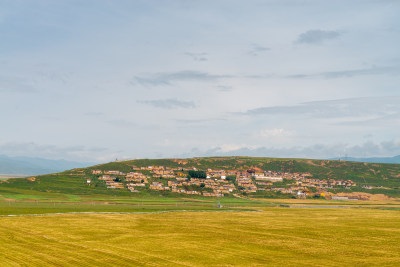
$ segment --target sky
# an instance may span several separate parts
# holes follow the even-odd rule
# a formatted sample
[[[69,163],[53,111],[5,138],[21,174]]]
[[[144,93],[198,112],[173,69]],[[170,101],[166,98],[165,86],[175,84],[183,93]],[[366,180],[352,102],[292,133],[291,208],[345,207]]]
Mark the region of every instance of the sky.
[[[11,156],[27,156],[79,161],[102,162],[119,159],[237,155],[250,156],[316,158],[351,157],[379,157],[400,155],[400,1],[379,0],[327,1],[299,0],[77,0],[0,0],[0,154]]]

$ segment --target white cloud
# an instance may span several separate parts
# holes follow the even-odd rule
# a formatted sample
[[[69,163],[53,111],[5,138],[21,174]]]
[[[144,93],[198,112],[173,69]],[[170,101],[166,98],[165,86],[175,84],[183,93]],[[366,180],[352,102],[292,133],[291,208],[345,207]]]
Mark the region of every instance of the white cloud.
[[[243,156],[266,157],[300,158],[307,158],[324,159],[342,157],[357,157],[361,158],[370,157],[390,157],[400,155],[400,139],[394,139],[377,143],[370,141],[356,145],[354,145],[343,143],[337,143],[329,145],[321,144],[316,144],[309,146],[303,146],[301,145],[289,147],[273,147],[237,145],[234,144],[217,146],[207,150],[194,149],[194,152],[189,152],[179,156],[189,157],[196,156]]]
[[[175,99],[170,98],[170,99],[149,100],[140,100],[136,102],[159,108],[167,109],[184,108],[195,108],[196,106],[194,102],[192,101],[186,101]]]
[[[257,133],[257,137],[258,136],[266,138],[272,138],[287,137],[294,136],[295,133],[292,131],[287,130],[280,128],[275,128],[273,129],[264,129]]]
[[[188,52],[186,53],[185,54],[185,55],[190,57],[195,61],[200,61],[198,62],[207,61],[208,59],[208,54],[203,52],[199,53],[192,53]]]
[[[171,85],[175,82],[195,81],[200,82],[211,82],[216,81],[222,78],[226,78],[226,75],[217,75],[204,72],[196,71],[186,70],[184,71],[175,72],[167,73],[156,73],[143,76],[136,76],[135,79],[139,84],[146,85],[158,86],[163,85]]]
[[[110,1],[106,0],[88,1],[84,6],[75,1],[60,0],[56,1],[8,1],[1,10],[0,32],[5,36],[0,43],[0,121],[2,141],[6,143],[33,144],[54,144],[48,149],[30,146],[8,147],[7,153],[34,154],[39,152],[50,157],[112,157],[153,157],[161,154],[167,157],[188,151],[195,145],[199,153],[226,143],[216,151],[279,154],[282,150],[256,150],[261,147],[269,148],[280,147],[294,148],[299,144],[313,151],[314,145],[321,144],[323,148],[343,143],[355,147],[366,134],[376,144],[399,136],[399,105],[400,63],[398,10],[400,2],[395,0],[389,5],[380,1],[345,0],[331,1],[258,1]],[[92,151],[89,147],[104,147],[105,151]],[[359,150],[372,151],[371,147],[361,146]],[[299,155],[308,151],[293,149]],[[62,148],[77,149],[63,153]]]
[[[256,56],[260,55],[260,54],[271,50],[271,49],[265,46],[264,46],[253,44],[252,47],[252,49],[247,53],[252,56]]]
[[[214,149],[218,153],[228,153],[239,150],[244,148],[248,148],[249,147],[243,144],[242,145],[232,144],[223,144]]]
[[[301,115],[310,115],[315,117],[328,118],[346,118],[365,117],[369,119],[373,116],[377,117],[396,114],[400,112],[400,106],[396,104],[400,102],[400,96],[393,96],[389,97],[371,97],[353,98],[332,100],[307,102],[295,105],[263,107],[249,110],[243,114],[248,115],[268,115],[272,116],[281,115],[288,115],[292,116]]]
[[[330,71],[312,74],[296,74],[285,76],[288,78],[302,79],[307,78],[323,78],[328,79],[345,78],[349,78],[359,76],[383,75],[393,75],[398,76],[400,73],[400,66],[374,66],[374,67],[358,69],[346,70]]]

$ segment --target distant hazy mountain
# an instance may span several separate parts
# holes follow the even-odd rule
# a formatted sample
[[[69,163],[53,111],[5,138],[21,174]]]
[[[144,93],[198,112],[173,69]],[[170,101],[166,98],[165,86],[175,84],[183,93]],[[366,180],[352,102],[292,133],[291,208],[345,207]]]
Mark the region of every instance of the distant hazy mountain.
[[[95,163],[87,163],[77,162],[62,160],[52,160],[40,158],[22,157],[9,157],[4,155],[0,155],[0,175],[18,175],[23,176],[36,175],[52,173],[59,172],[75,168],[87,167],[92,165]]]
[[[357,158],[349,157],[341,158],[339,159],[346,161],[364,162],[373,163],[389,163],[400,164],[400,155],[392,157],[381,157],[363,158]],[[338,160],[339,158],[334,158],[336,159],[334,160]]]

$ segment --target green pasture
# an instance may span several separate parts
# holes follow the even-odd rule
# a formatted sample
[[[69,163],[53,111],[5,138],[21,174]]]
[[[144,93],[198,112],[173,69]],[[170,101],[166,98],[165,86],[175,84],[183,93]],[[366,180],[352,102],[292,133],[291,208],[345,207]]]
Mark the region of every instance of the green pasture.
[[[382,201],[352,201],[332,200],[318,199],[320,200],[304,199],[259,199],[232,197],[215,198],[198,196],[188,196],[177,195],[173,197],[154,194],[109,195],[105,194],[89,194],[77,195],[59,192],[59,193],[30,190],[18,188],[0,188],[0,215],[39,214],[55,213],[78,212],[145,212],[187,210],[199,211],[216,210],[257,210],[267,207],[278,207],[282,205],[289,205],[293,207],[300,206],[339,206],[356,208],[391,209],[400,209],[400,200]]]
[[[77,202],[64,203],[56,202],[0,202],[0,216],[21,215],[53,214],[56,213],[85,213],[89,212],[94,213],[108,213],[106,212],[121,213],[159,212],[170,211],[205,211],[216,210],[220,211],[233,210],[251,210],[249,209],[234,207],[219,207],[215,204],[211,203],[203,204],[205,203],[181,203],[177,202],[173,204],[155,203],[144,203],[120,204],[115,203],[113,204],[107,204],[96,202],[87,203]]]
[[[276,206],[278,205],[249,199],[231,198],[223,198],[219,199],[215,198],[199,197],[195,198],[177,197],[174,198],[170,197],[154,196],[150,195],[133,197],[102,195],[74,195],[58,193],[52,193],[19,190],[8,192],[1,192],[0,197],[0,215],[40,214],[55,213],[80,212],[146,212],[188,210],[196,211],[219,210],[252,210],[261,207]]]

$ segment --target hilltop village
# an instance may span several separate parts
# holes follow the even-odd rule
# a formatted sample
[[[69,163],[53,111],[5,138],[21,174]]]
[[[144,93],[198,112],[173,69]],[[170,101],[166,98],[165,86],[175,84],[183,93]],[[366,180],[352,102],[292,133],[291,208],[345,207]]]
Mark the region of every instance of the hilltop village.
[[[297,197],[318,196],[327,196],[336,188],[344,189],[349,189],[356,186],[356,183],[350,180],[318,179],[313,179],[310,173],[299,173],[277,172],[253,168],[246,170],[220,170],[212,169],[200,170],[194,167],[180,167],[174,168],[163,166],[147,166],[145,167],[132,167],[132,171],[127,173],[116,170],[103,170],[95,169],[91,170],[92,177],[105,182],[106,187],[110,189],[127,189],[133,193],[137,193],[147,190],[166,191],[183,194],[192,195],[199,195],[211,197],[222,197],[228,195],[240,196],[249,194],[254,195],[272,192],[291,195]],[[89,177],[86,182],[89,186],[93,183]]]

